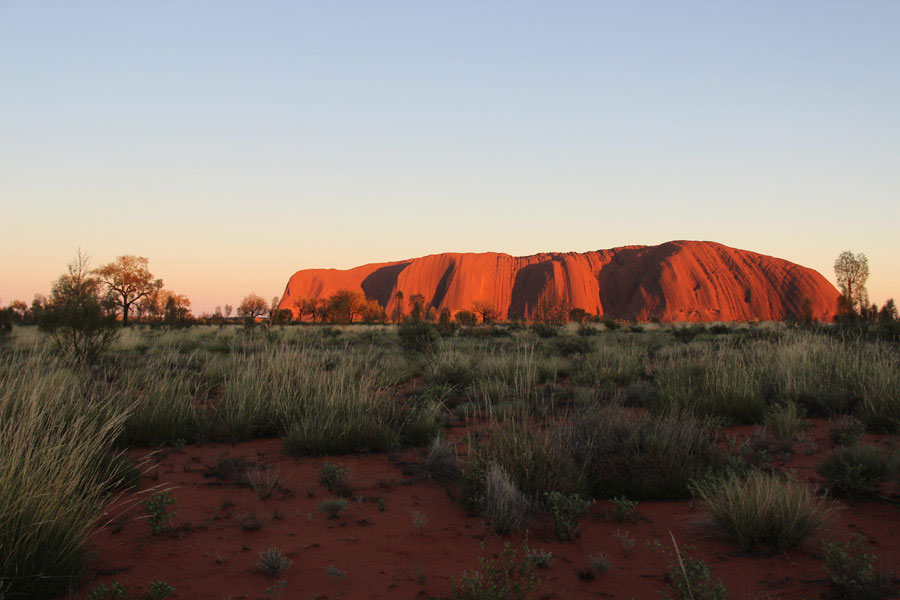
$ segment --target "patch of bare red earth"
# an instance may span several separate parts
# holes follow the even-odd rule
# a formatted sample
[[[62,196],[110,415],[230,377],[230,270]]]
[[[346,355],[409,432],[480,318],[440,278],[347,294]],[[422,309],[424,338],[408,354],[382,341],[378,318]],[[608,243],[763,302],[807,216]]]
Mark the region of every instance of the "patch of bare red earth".
[[[496,536],[479,518],[468,516],[446,487],[410,476],[407,464],[417,460],[417,453],[294,459],[284,454],[280,439],[243,443],[194,446],[152,455],[139,492],[125,494],[107,510],[106,524],[92,536],[92,577],[81,586],[78,596],[83,598],[96,584],[118,581],[141,593],[154,578],[174,585],[177,599],[264,599],[276,580],[255,570],[260,551],[276,546],[293,561],[281,577],[287,581],[281,598],[429,598],[449,595],[452,577],[478,566],[477,557],[499,554],[506,540],[519,547],[526,535]],[[771,556],[745,555],[729,540],[702,532],[697,526],[698,515],[690,502],[640,502],[637,522],[618,524],[606,518],[609,502],[596,502],[575,542],[558,542],[547,523],[530,523],[527,544],[553,552],[553,566],[537,570],[540,583],[532,597],[549,599],[614,598],[657,598],[666,585],[663,576],[667,560],[648,546],[653,540],[671,548],[670,531],[680,545],[691,545],[728,587],[733,598],[834,598],[822,567],[820,540],[862,534],[885,564],[900,548],[900,509],[895,500],[840,500],[841,514],[828,531],[789,553]],[[277,470],[287,490],[261,500],[253,490],[203,475],[205,468],[227,453]],[[318,481],[318,470],[327,459],[347,466],[355,492],[341,518],[330,519],[316,510],[317,504],[332,496]],[[807,433],[819,448],[806,455],[807,444],[795,443],[790,459],[778,467],[815,481],[815,466],[830,450],[827,421],[816,421]],[[152,488],[168,489],[178,500],[170,509],[178,512],[173,533],[153,536],[138,501]],[[579,572],[589,568],[588,554],[605,553],[613,565],[593,580],[580,579]],[[239,518],[254,512],[263,521],[260,530],[245,531]],[[636,539],[632,554],[626,557],[616,534],[621,531]],[[752,427],[739,427],[721,431],[742,440],[754,432]],[[429,519],[420,533],[412,522],[415,510]],[[865,442],[887,446],[889,438],[867,435]],[[326,573],[330,565],[347,574],[344,578]],[[385,511],[379,511],[375,498],[383,498]],[[132,451],[135,458],[146,456],[147,451]]]

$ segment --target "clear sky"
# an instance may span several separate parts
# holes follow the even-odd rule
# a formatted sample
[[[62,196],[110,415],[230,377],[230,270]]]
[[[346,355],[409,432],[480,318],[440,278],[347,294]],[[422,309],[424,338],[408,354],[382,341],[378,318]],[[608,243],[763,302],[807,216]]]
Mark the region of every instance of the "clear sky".
[[[844,249],[869,255],[869,296],[879,303],[900,293],[900,1],[758,1],[380,1],[15,1],[0,2],[0,303],[43,293],[81,247],[99,264],[122,254],[144,255],[168,287],[192,297],[196,314],[256,292],[268,298],[281,294],[289,276],[300,268],[352,266],[446,251],[578,251],[682,239],[710,240],[785,258],[814,268],[833,281],[833,260]]]

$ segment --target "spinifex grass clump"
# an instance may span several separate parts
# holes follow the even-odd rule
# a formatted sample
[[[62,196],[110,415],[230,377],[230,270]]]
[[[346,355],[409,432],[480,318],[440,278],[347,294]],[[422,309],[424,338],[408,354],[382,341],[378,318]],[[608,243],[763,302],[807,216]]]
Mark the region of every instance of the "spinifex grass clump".
[[[215,438],[242,439],[272,435],[284,435],[285,450],[294,455],[342,454],[366,451],[388,451],[410,445],[423,445],[432,439],[440,428],[434,406],[397,397],[389,388],[398,381],[389,374],[396,372],[387,360],[371,353],[348,350],[345,356],[336,354],[333,366],[323,368],[321,353],[302,346],[279,347],[242,359],[240,369],[223,384],[223,395],[217,406],[212,430]]]
[[[488,468],[481,493],[475,497],[474,502],[477,510],[484,516],[486,521],[497,534],[505,534],[513,532],[524,524],[530,511],[530,502],[517,488],[515,484],[501,466],[494,463]]]
[[[832,518],[834,511],[827,501],[815,496],[809,486],[776,473],[754,471],[744,478],[732,475],[720,480],[714,480],[697,485],[697,494],[702,502],[702,510],[708,526],[729,536],[745,551],[782,552],[793,548],[822,529]]]
[[[531,500],[545,505],[545,493],[558,492],[569,495],[577,493],[593,498],[678,499],[691,497],[691,483],[719,470],[724,464],[724,456],[715,445],[714,428],[686,414],[665,416],[637,415],[618,407],[600,407],[544,425],[519,417],[505,422],[472,448],[462,495],[463,502],[478,512],[478,499],[489,464],[496,463],[509,476],[513,484]]]
[[[66,589],[81,570],[85,541],[103,506],[109,491],[118,487],[119,473],[110,467],[109,448],[121,429],[125,414],[119,412],[113,399],[87,390],[80,382],[81,375],[60,365],[48,355],[39,354],[28,357],[10,354],[0,358],[0,520],[0,577],[7,598],[47,598]]]
[[[460,474],[460,470],[454,444],[438,435],[433,441],[429,447],[420,466],[421,471],[429,480],[437,482],[455,482]]]
[[[261,572],[276,579],[280,577],[287,568],[293,563],[276,547],[271,547],[266,550],[259,552],[259,560],[255,567]]]
[[[583,489],[595,498],[610,498],[622,496],[632,499],[680,499],[689,497],[691,483],[720,468],[725,458],[715,445],[715,428],[687,414],[677,414],[658,416],[633,414],[615,406],[585,412],[573,418],[570,424],[562,426],[557,435],[561,454],[568,457],[580,470]]]
[[[805,410],[792,402],[771,407],[765,414],[765,426],[768,431],[778,439],[790,441],[795,440],[807,425],[805,418]]]
[[[328,518],[333,519],[337,518],[348,506],[348,501],[343,498],[331,498],[323,501],[317,506],[317,510],[327,516]]]

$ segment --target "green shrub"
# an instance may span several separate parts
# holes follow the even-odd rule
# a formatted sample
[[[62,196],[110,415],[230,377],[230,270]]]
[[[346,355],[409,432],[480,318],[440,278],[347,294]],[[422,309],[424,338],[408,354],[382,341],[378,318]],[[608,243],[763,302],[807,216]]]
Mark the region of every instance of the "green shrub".
[[[163,581],[157,580],[150,581],[148,588],[148,598],[151,600],[162,600],[174,596],[174,587]]]
[[[319,469],[319,482],[324,485],[328,490],[333,492],[342,483],[349,473],[349,469],[344,467],[342,463],[334,464],[326,461],[323,466]]]
[[[463,391],[474,383],[475,379],[475,373],[473,367],[457,361],[442,361],[436,365],[432,371],[426,373],[424,377],[424,382],[428,384],[445,386],[457,392]]]
[[[662,545],[656,542],[656,549],[669,557],[669,563],[665,573],[665,577],[670,594],[663,595],[664,600],[725,600],[729,597],[728,590],[720,579],[714,578],[711,569],[703,560],[692,558],[688,553],[695,549],[687,545],[680,550],[673,536],[672,540],[674,552],[670,552],[663,549]]]
[[[587,337],[597,335],[599,332],[597,328],[593,326],[585,324],[582,324],[577,328],[576,332],[578,336],[583,337]]]
[[[825,479],[832,490],[849,495],[866,495],[876,492],[880,484],[885,481],[888,475],[888,467],[882,452],[872,446],[860,445],[855,445],[847,447],[839,447],[834,450],[831,455],[818,465],[817,472]]]
[[[610,499],[613,506],[610,516],[618,523],[622,523],[627,519],[631,519],[638,502],[629,500],[624,495]]]
[[[480,570],[462,573],[457,581],[456,577],[451,578],[451,600],[526,600],[535,586],[540,583],[535,578],[535,565],[528,559],[529,553],[527,547],[523,547],[521,558],[517,550],[513,550],[507,542],[502,553],[495,559],[489,560],[483,557],[478,558]]]
[[[412,353],[428,353],[432,351],[439,337],[439,335],[434,326],[424,322],[411,319],[407,319],[400,324],[397,329],[401,347],[406,351]]]
[[[580,355],[585,355],[590,353],[593,349],[593,344],[592,340],[582,337],[573,337],[565,336],[557,339],[555,343],[556,349],[559,354],[563,356]]]
[[[88,600],[121,600],[125,598],[127,594],[128,588],[121,585],[118,581],[114,581],[112,585],[100,584],[92,589],[88,596]]]
[[[577,494],[564,494],[554,491],[546,495],[548,509],[553,519],[557,538],[562,541],[569,541],[576,537],[581,527],[581,520],[588,512],[593,502],[582,498]]]
[[[696,486],[697,495],[702,502],[702,510],[708,525],[730,537],[745,551],[783,552],[799,545],[802,541],[821,530],[831,519],[834,510],[824,500],[817,498],[807,485],[778,474],[753,471],[746,478],[732,475],[720,480],[710,480]]]
[[[170,527],[169,522],[170,518],[176,516],[177,512],[168,513],[167,508],[175,502],[176,498],[171,495],[166,491],[162,491],[153,494],[143,499],[140,503],[147,514],[147,520],[150,526],[152,535],[157,535],[163,533]]]
[[[850,541],[833,541],[824,543],[822,549],[825,559],[824,570],[843,600],[880,600],[890,592],[890,577],[880,576],[875,569],[876,556],[871,552],[863,537],[858,535]]]

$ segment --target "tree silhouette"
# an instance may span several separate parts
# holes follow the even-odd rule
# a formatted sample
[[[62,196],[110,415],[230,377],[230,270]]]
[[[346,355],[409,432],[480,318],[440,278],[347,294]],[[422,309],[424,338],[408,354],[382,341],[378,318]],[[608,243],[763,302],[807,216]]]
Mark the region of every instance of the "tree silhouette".
[[[245,319],[246,323],[253,323],[257,317],[261,316],[268,310],[268,306],[265,300],[260,296],[254,293],[251,293],[243,299],[237,310],[237,314]]]
[[[836,278],[842,293],[843,301],[839,309],[840,316],[855,316],[867,308],[868,300],[865,284],[869,275],[869,269],[867,257],[862,253],[855,255],[849,251],[843,251],[835,262],[834,267]]]
[[[149,271],[147,258],[130,255],[119,256],[115,261],[99,267],[95,272],[101,283],[105,287],[109,301],[115,306],[121,309],[123,327],[127,326],[129,314],[134,304],[160,290],[163,286],[163,280],[155,279]]]

